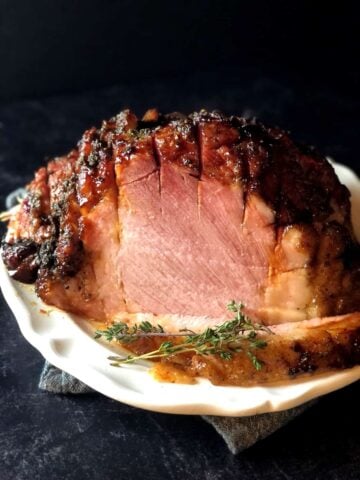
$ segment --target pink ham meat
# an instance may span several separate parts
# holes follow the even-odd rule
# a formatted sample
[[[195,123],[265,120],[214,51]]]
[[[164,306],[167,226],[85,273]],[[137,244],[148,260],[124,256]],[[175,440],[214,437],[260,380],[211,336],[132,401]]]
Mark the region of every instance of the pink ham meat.
[[[288,338],[314,318],[335,318],[334,322],[326,323],[326,329],[345,325],[348,318],[353,333],[360,328],[360,254],[350,220],[349,192],[338,180],[330,164],[314,150],[298,145],[283,131],[237,117],[227,117],[217,112],[208,113],[204,111],[187,116],[179,114],[162,115],[152,109],[139,121],[131,111],[124,111],[101,126],[86,131],[77,148],[68,155],[55,159],[39,170],[27,188],[28,195],[10,221],[2,250],[4,262],[16,280],[35,284],[38,295],[47,303],[90,318],[108,322],[119,320],[134,322],[144,319],[161,324],[171,333],[183,327],[198,331],[227,319],[226,304],[233,299],[242,301],[253,318],[267,325],[287,325],[274,328],[279,337]]]

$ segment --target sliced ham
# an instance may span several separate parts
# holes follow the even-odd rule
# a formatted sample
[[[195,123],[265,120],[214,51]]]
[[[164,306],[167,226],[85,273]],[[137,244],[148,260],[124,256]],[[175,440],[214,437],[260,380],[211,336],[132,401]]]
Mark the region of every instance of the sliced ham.
[[[68,155],[53,160],[36,172],[34,180],[28,185],[28,195],[11,219],[3,247],[3,259],[16,280],[35,284],[38,294],[46,303],[101,321],[139,322],[142,318],[161,325],[171,334],[184,327],[198,332],[230,318],[225,305],[233,299],[244,303],[248,314],[257,321],[270,326],[276,334],[266,352],[291,350],[290,344],[300,335],[309,350],[318,337],[324,345],[327,329],[356,332],[360,323],[360,262],[359,247],[351,223],[349,192],[338,180],[331,165],[312,149],[297,145],[286,132],[237,117],[227,117],[217,112],[201,112],[186,116],[179,114],[161,115],[153,108],[140,120],[128,110],[103,123],[101,128],[86,131],[77,148]],[[269,376],[279,368],[267,358]],[[194,373],[207,374],[195,362],[192,366]],[[330,357],[320,365],[331,365]]]

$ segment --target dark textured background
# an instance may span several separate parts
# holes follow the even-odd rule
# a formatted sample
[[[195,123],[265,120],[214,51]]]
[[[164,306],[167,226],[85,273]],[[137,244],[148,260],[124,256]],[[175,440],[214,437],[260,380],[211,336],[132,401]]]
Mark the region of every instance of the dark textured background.
[[[298,140],[317,145],[320,150],[360,172],[358,145],[359,88],[357,18],[352,1],[324,9],[305,2],[208,2],[158,3],[142,1],[116,2],[87,1],[29,2],[0,0],[0,165],[0,204],[10,191],[29,180],[35,168],[51,156],[64,153],[74,145],[84,129],[128,105],[140,115],[147,107],[158,106],[162,111],[181,110],[187,112],[201,107],[218,108],[230,113],[255,114],[265,121],[290,129]],[[316,479],[339,480],[360,478],[359,406],[360,402],[359,383],[323,398],[317,405],[271,437],[235,458],[212,428],[196,417],[155,414],[126,407],[98,395],[76,397],[46,394],[37,389],[43,359],[22,337],[8,307],[0,300],[0,480],[56,479],[200,479]]]
[[[358,33],[359,29],[358,2],[349,0],[345,2],[327,2],[275,0],[271,1],[205,0],[188,1],[146,0],[53,0],[0,0],[0,98],[6,99],[22,96],[41,96],[45,93],[71,91],[126,82],[130,84],[136,79],[154,79],[174,75],[190,74],[210,70],[237,67],[242,74],[249,67],[255,67],[260,75],[284,75],[308,85],[346,86],[347,90],[356,88],[358,69]]]

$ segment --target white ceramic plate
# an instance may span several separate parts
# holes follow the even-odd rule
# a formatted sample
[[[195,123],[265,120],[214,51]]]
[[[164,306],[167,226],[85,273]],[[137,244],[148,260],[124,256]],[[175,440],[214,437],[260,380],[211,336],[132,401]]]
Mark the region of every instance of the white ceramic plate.
[[[49,362],[76,377],[97,391],[111,398],[130,405],[154,411],[183,414],[207,414],[227,416],[244,416],[288,409],[345,386],[360,379],[360,366],[340,372],[312,376],[301,380],[292,380],[285,383],[253,387],[223,387],[215,386],[205,379],[200,379],[193,385],[162,383],[155,381],[148,372],[150,365],[127,365],[121,368],[110,367],[107,357],[114,352],[109,345],[103,344],[93,339],[93,332],[86,321],[55,308],[49,308],[35,295],[33,287],[21,284],[10,279],[2,262],[0,268],[0,284],[5,298],[13,312],[24,336]],[[360,238],[360,181],[352,171],[342,165],[336,165],[336,170],[342,182],[348,186],[352,193],[354,223],[358,238]]]

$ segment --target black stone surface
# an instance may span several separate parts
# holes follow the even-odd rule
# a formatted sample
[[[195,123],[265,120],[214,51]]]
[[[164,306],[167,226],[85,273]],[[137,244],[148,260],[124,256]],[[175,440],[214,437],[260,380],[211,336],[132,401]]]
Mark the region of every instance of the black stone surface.
[[[121,405],[100,395],[69,396],[53,395],[38,391],[37,384],[44,359],[22,337],[12,314],[2,299],[0,309],[0,480],[57,479],[65,480],[148,479],[271,479],[317,479],[338,480],[360,478],[359,408],[360,400],[360,383],[329,395],[295,421],[242,454],[233,456],[213,429],[198,417],[157,414]],[[359,171],[358,154],[358,129],[359,97],[350,89],[307,85],[287,79],[261,78],[250,72],[248,76],[225,71],[217,74],[201,74],[179,77],[160,83],[155,80],[74,95],[16,102],[0,106],[0,202],[2,206],[7,194],[30,179],[35,168],[47,158],[68,151],[79,138],[84,129],[115,113],[125,106],[130,106],[139,114],[148,107],[157,106],[163,111],[180,110],[187,112],[201,107],[218,108],[230,113],[256,114],[264,120],[292,130],[297,139],[319,146],[320,150]]]

